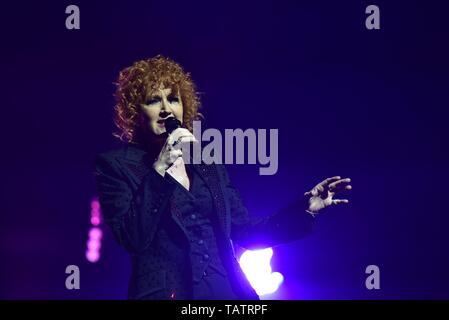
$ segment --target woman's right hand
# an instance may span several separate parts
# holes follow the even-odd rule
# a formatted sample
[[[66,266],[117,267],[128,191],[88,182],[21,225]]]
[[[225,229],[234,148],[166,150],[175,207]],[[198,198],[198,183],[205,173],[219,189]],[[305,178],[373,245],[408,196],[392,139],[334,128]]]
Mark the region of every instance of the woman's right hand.
[[[181,148],[182,144],[192,142],[197,142],[194,136],[191,132],[184,128],[178,128],[169,134],[156,160],[153,165],[153,168],[162,176],[164,176],[167,169],[180,157],[182,157],[182,152]]]

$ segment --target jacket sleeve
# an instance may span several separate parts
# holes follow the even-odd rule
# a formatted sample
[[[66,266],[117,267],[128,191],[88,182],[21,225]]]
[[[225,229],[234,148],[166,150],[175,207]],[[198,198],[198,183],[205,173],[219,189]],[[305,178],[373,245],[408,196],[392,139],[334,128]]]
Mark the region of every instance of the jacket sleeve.
[[[239,193],[231,182],[224,166],[222,167],[226,191],[230,205],[231,217],[231,239],[241,246],[250,249],[254,249],[271,247],[296,240],[305,236],[311,232],[313,227],[314,217],[306,211],[307,205],[307,198],[301,197],[296,201],[285,207],[277,213],[261,218],[251,218],[246,207],[243,204]]]
[[[155,170],[151,169],[149,173],[144,176],[138,189],[134,191],[127,182],[117,162],[113,158],[99,154],[95,160],[95,176],[100,205],[104,220],[111,228],[116,239],[127,251],[135,253],[145,250],[151,242],[156,230],[160,217],[166,206],[169,198],[173,191],[174,185],[172,181],[159,175]]]

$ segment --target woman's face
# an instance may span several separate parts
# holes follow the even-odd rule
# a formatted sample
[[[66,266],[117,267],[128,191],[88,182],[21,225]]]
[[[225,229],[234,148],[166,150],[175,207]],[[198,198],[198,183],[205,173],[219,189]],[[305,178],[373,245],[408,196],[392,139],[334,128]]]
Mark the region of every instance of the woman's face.
[[[142,113],[141,124],[144,130],[148,130],[156,135],[160,135],[166,132],[165,125],[164,123],[166,118],[170,117],[174,117],[182,123],[183,121],[183,107],[181,98],[179,92],[172,92],[173,89],[162,86],[157,90],[148,94],[143,104],[141,104],[141,109]]]

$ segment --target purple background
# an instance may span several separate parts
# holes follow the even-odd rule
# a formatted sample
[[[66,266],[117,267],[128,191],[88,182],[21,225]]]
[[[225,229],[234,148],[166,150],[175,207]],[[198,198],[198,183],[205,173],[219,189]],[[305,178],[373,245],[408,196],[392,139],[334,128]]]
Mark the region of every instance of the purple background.
[[[127,255],[113,240],[108,229],[105,235],[100,263],[90,265],[84,257],[89,222],[90,200],[97,194],[92,173],[94,154],[120,146],[112,136],[113,83],[119,71],[136,60],[162,53],[181,63],[192,75],[203,95],[203,110],[208,128],[279,128],[279,172],[273,176],[258,176],[258,167],[253,165],[229,166],[231,178],[238,187],[249,210],[254,216],[272,213],[326,177],[336,175],[352,177],[353,187],[350,206],[330,208],[320,216],[314,234],[303,240],[275,248],[273,268],[285,275],[285,282],[273,299],[411,299],[449,298],[448,210],[449,154],[447,150],[449,90],[449,4],[445,1],[303,1],[169,1],[124,1],[120,3],[83,1],[31,2],[2,5],[0,23],[1,37],[2,139],[0,210],[0,299],[125,299],[130,266]],[[366,5],[375,3],[381,9],[381,30],[369,31],[364,26]],[[369,263],[379,265],[381,272],[381,290],[367,290],[364,285],[366,267]],[[65,290],[65,266],[75,264],[81,268],[81,290]],[[81,30],[65,30],[65,6],[78,4],[81,11]]]

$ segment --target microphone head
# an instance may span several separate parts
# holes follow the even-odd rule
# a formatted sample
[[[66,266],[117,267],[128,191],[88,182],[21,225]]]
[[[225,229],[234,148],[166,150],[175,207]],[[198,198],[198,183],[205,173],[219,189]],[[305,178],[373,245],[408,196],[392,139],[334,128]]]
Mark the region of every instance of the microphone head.
[[[181,122],[177,119],[174,117],[170,117],[165,120],[165,127],[168,134],[172,133],[174,130],[180,127],[181,127]]]

